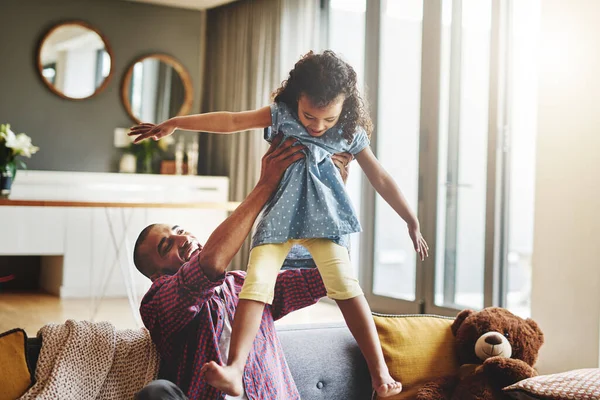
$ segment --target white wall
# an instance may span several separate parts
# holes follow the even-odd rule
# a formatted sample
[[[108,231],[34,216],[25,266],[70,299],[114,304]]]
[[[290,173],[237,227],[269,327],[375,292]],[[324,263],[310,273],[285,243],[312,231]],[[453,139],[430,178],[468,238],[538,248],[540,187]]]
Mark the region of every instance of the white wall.
[[[532,317],[539,322],[547,337],[538,364],[541,373],[599,366],[600,321],[600,160],[600,54],[598,50],[600,0],[544,0],[542,4],[539,97],[539,131],[537,147],[536,205],[533,264]]]

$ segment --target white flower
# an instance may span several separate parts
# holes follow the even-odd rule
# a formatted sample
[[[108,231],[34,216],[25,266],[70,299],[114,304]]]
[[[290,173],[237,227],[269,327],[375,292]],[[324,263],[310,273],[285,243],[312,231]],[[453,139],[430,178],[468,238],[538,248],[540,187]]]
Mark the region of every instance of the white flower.
[[[13,131],[10,129],[10,125],[4,125],[2,126],[6,129],[0,129],[0,138],[5,140],[7,143],[9,140],[13,140],[15,139],[15,135]],[[6,130],[5,131],[5,132],[2,131]]]
[[[32,145],[31,138],[23,133],[16,135],[8,128],[6,138],[6,148],[12,148],[15,155],[22,155],[29,158],[39,150],[39,147]]]

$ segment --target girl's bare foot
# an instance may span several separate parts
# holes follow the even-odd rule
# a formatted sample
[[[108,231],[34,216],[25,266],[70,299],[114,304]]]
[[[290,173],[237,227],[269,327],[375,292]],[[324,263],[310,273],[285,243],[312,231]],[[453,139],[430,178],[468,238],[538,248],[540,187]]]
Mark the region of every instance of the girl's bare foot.
[[[375,387],[374,390],[377,394],[377,398],[383,398],[392,396],[398,394],[402,391],[402,383],[391,380],[391,382],[387,383],[383,383]]]
[[[210,385],[230,396],[239,396],[243,393],[242,375],[243,371],[231,366],[222,366],[212,360],[211,362],[204,364],[201,370],[201,373]]]

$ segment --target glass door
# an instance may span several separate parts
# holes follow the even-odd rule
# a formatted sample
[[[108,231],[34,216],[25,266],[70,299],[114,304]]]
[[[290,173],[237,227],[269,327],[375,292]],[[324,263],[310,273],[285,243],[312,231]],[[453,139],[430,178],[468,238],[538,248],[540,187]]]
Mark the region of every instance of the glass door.
[[[518,80],[534,74],[521,66],[529,61],[525,54],[534,44],[533,28],[522,34],[531,38],[528,42],[515,43],[514,36],[520,32],[516,9],[539,14],[539,0],[526,0],[528,7],[506,0],[354,0],[343,4],[347,12],[365,12],[364,64],[365,91],[376,128],[370,145],[381,163],[397,182],[412,208],[417,211],[423,234],[430,245],[430,257],[423,262],[418,261],[403,222],[364,178],[355,177],[354,197],[360,197],[359,207],[364,230],[358,246],[353,246],[353,257],[363,289],[373,310],[386,313],[429,313],[454,316],[461,309],[496,305],[525,309],[528,286],[526,261],[530,250],[530,232],[511,223],[515,216],[530,213],[533,193],[529,189],[524,200],[515,201],[514,189],[531,183],[533,167],[532,159],[519,163],[511,150],[530,149],[533,143],[535,82],[528,77],[526,85]],[[512,130],[517,129],[526,140],[509,140]],[[518,64],[524,73],[515,73]]]
[[[379,196],[375,196],[369,185],[364,185],[363,215],[374,215],[374,219],[365,230],[365,238],[372,238],[371,243],[363,243],[362,265],[367,271],[362,277],[368,300],[375,311],[390,313],[431,313],[454,316],[462,308],[479,308],[500,301],[497,274],[499,241],[502,236],[499,214],[501,203],[501,180],[496,178],[502,161],[497,138],[502,119],[501,81],[500,2],[496,0],[390,0],[367,3],[366,86],[378,88],[369,92],[377,127],[372,146],[380,161],[396,180],[411,206],[417,210],[423,233],[433,252],[423,264],[417,259],[403,222]],[[376,29],[379,42],[368,42],[372,29]]]
[[[484,291],[486,220],[486,210],[490,81],[491,0],[455,0],[443,2],[441,50],[442,76],[440,86],[440,108],[439,145],[437,215],[435,282],[434,305],[456,308],[484,308]]]
[[[366,68],[368,94],[376,128],[372,141],[372,148],[381,163],[398,184],[411,207],[416,212],[418,207],[419,169],[421,69],[423,20],[423,0],[367,2],[367,27]],[[368,196],[363,215],[374,215],[374,219],[365,222],[365,231],[363,238],[371,250],[364,251],[362,261],[367,273],[363,275],[363,286],[372,309],[388,313],[417,313],[420,309],[420,294],[417,289],[420,285],[418,261],[404,221],[394,211],[367,183],[363,187]]]
[[[441,24],[436,36],[432,36],[432,44],[439,37],[439,79],[437,93],[433,88],[427,101],[434,102],[437,95],[438,105],[436,127],[432,122],[422,121],[433,140],[428,149],[428,171],[432,172],[426,178],[430,187],[422,211],[435,216],[435,221],[428,224],[428,229],[435,237],[434,257],[428,261],[424,274],[425,305],[424,312],[454,316],[460,309],[469,308],[480,309],[487,306],[500,304],[503,279],[501,274],[506,234],[505,213],[505,168],[506,66],[506,3],[498,0],[445,0],[436,8]]]
[[[357,74],[358,85],[361,89],[361,93],[364,93],[365,37],[366,4],[368,0],[330,0],[328,6],[328,28],[327,47],[337,53],[353,67]],[[350,167],[350,172],[346,187],[359,218],[362,222],[362,194],[363,176],[357,163],[353,162]],[[361,266],[360,259],[361,239],[364,234],[352,234],[351,239],[350,256],[355,276],[358,277]]]

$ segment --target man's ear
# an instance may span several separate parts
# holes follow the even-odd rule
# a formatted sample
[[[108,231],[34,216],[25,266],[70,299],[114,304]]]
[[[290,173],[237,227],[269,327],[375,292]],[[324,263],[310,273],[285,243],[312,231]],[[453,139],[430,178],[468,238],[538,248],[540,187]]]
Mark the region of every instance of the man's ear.
[[[475,313],[475,311],[469,309],[465,309],[467,310],[464,310],[459,313],[451,326],[451,331],[455,337],[460,327],[465,320],[467,318],[471,315]]]

